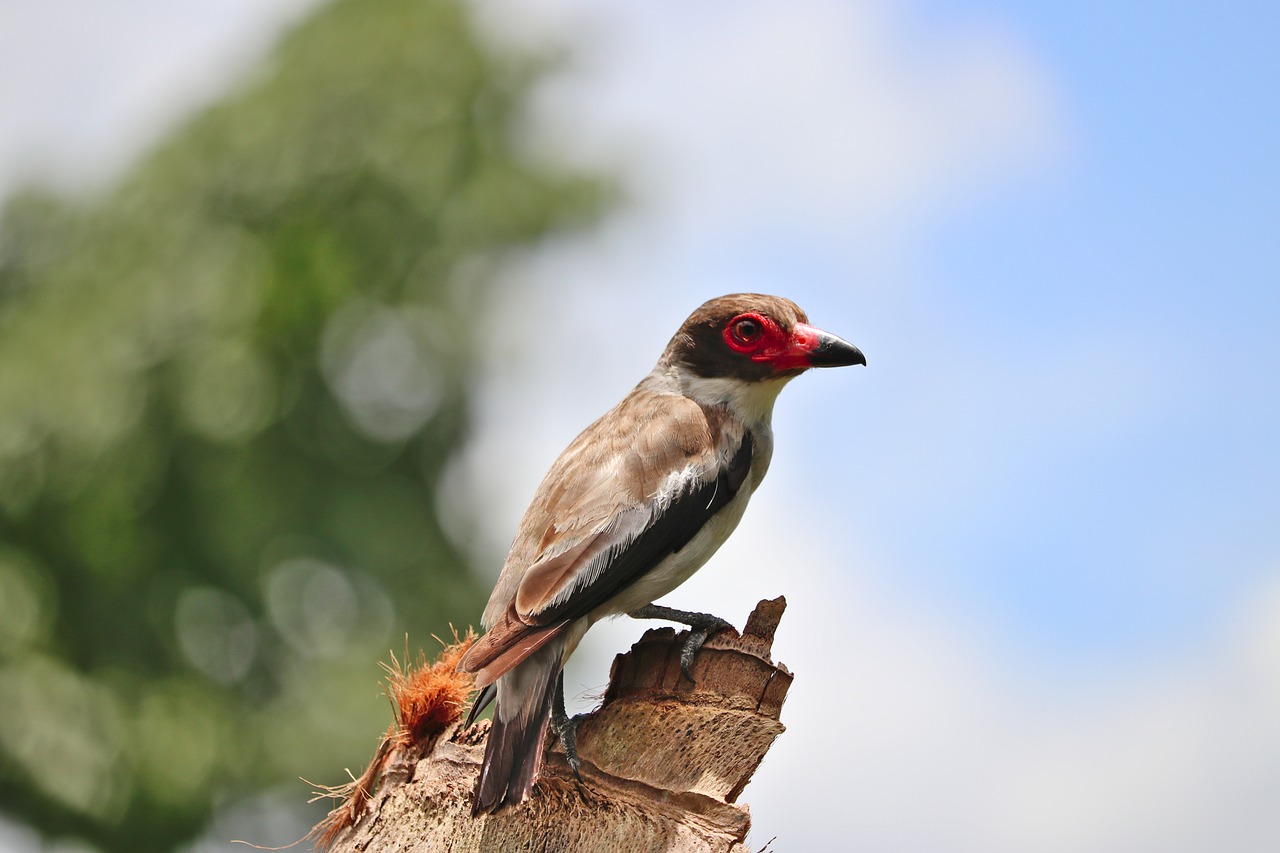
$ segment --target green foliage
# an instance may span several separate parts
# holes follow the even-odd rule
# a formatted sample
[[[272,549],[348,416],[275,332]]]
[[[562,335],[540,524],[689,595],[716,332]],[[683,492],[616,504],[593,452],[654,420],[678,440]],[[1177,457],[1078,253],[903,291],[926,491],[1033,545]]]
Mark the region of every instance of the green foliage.
[[[512,144],[514,118],[533,69],[483,50],[458,3],[447,0],[345,0],[327,8],[283,42],[270,67],[237,94],[201,115],[104,198],[77,204],[29,194],[8,206],[0,236],[0,806],[46,832],[76,834],[107,850],[166,850],[199,831],[217,803],[274,785],[304,777],[330,781],[366,760],[389,717],[374,665],[409,635],[415,646],[476,615],[484,597],[437,521],[441,472],[466,430],[468,371],[485,294],[485,258],[595,214],[602,196],[595,182],[534,167],[519,157]]]

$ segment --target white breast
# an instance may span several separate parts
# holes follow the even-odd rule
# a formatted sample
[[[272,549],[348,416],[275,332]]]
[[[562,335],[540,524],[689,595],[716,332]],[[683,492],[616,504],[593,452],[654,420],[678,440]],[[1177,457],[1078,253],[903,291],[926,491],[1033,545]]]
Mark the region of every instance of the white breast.
[[[669,594],[702,567],[736,528],[752,495],[768,469],[773,447],[771,431],[766,424],[755,429],[751,470],[736,494],[718,513],[699,530],[685,547],[667,557],[625,589],[591,613],[589,618],[592,623],[607,616],[629,613]]]

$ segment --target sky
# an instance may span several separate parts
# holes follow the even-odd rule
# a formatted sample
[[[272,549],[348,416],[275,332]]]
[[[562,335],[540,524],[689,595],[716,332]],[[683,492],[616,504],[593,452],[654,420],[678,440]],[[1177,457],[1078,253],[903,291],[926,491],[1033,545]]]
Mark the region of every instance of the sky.
[[[1280,337],[1280,85],[1280,5],[1257,2],[1210,4],[900,0],[666,3],[649,0],[475,0],[475,14],[498,49],[568,44],[571,59],[536,95],[523,136],[531,156],[621,170],[626,202],[599,227],[518,257],[503,272],[510,285],[484,318],[493,328],[471,442],[449,475],[448,489],[466,500],[453,527],[495,575],[525,504],[557,452],[646,373],[684,317],[706,298],[733,291],[769,291],[797,300],[815,323],[860,346],[869,366],[802,375],[779,398],[773,468],[729,545],[665,603],[742,621],[757,599],[788,596],[774,654],[798,676],[781,718],[787,727],[747,790],[756,849],[775,836],[777,850],[1171,851],[1280,850]],[[309,0],[122,1],[107,11],[83,0],[9,0],[0,14],[0,196],[33,178],[78,188],[106,185],[175,123],[242,77]],[[623,620],[593,628],[567,680],[583,708],[641,627]],[[532,350],[509,343],[531,320],[549,329]],[[16,830],[0,849],[39,849]],[[482,508],[479,530],[462,520]]]

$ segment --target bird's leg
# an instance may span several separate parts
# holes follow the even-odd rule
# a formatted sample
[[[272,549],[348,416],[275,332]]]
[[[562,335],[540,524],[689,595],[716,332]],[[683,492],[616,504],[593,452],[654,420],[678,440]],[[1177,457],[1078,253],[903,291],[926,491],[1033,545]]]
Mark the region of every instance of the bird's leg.
[[[565,751],[566,757],[579,784],[583,782],[580,773],[581,760],[577,754],[576,728],[586,715],[576,715],[572,718],[568,717],[565,709],[564,686],[564,675],[562,669],[557,678],[551,714],[551,723]]]
[[[711,633],[722,629],[734,627],[728,622],[720,618],[709,614],[683,611],[655,604],[649,604],[628,614],[631,618],[644,619],[660,619],[684,624],[690,628],[690,633],[681,650],[680,657],[680,667],[683,675],[690,683],[697,684],[691,674],[691,668],[696,654]]]

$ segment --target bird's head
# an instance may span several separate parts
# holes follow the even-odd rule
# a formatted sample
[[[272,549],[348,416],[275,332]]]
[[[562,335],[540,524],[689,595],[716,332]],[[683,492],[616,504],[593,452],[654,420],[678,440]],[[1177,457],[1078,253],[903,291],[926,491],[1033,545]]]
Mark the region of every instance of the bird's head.
[[[700,377],[757,381],[794,376],[810,368],[866,364],[865,358],[858,348],[836,336],[808,324],[806,315],[796,304],[785,298],[760,294],[732,294],[707,301],[689,317],[668,346],[665,357]]]

